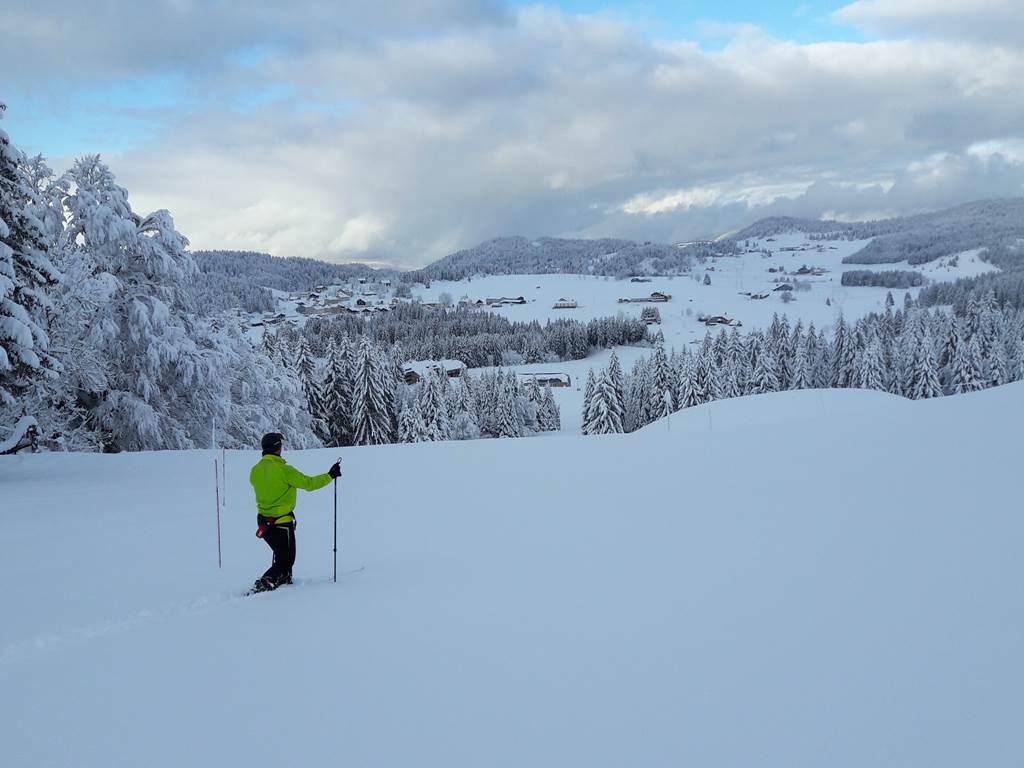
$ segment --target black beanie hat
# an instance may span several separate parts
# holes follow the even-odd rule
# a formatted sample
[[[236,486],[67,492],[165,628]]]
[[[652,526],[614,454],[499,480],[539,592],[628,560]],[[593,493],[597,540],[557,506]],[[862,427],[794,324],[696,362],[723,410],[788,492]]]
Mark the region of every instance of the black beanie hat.
[[[261,443],[261,447],[263,454],[278,454],[281,448],[283,440],[283,435],[279,433],[267,433],[262,438]]]

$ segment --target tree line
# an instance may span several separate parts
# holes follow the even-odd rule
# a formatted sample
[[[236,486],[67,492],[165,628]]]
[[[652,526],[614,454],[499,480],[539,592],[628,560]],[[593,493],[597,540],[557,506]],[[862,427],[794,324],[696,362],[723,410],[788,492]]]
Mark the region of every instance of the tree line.
[[[791,326],[787,318],[776,315],[769,329],[741,336],[737,330],[706,336],[695,352],[687,348],[667,354],[660,333],[652,357],[638,361],[627,375],[614,353],[605,369],[589,374],[583,404],[583,433],[588,434],[630,432],[681,409],[721,399],[793,389],[826,388],[859,388],[879,390],[917,400],[973,391],[1024,379],[1024,312],[999,302],[991,291],[980,298],[972,297],[962,313],[925,309],[911,303],[895,312],[890,304],[884,313],[873,313],[850,325],[841,316],[831,336],[799,321]]]

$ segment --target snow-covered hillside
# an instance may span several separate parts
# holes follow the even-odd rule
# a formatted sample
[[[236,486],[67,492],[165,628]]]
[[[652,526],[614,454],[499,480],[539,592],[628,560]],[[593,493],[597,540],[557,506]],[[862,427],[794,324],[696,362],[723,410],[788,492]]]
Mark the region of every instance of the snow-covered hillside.
[[[366,564],[365,571],[330,584],[331,489],[300,498],[298,586],[254,598],[235,598],[267,565],[268,549],[256,539],[247,471],[256,453],[228,454],[223,571],[216,570],[212,453],[194,451],[111,455],[24,455],[0,460],[7,586],[0,601],[0,722],[4,723],[2,763],[11,766],[557,766],[1018,766],[1023,759],[1024,624],[1017,593],[1024,574],[1017,481],[1024,384],[917,403],[867,391],[800,391],[726,401],[684,411],[632,435],[438,443],[342,449],[340,571]],[[285,453],[304,471],[324,471],[338,450]]]
[[[693,276],[651,277],[649,283],[581,275],[496,275],[455,282],[434,281],[428,290],[417,284],[412,293],[425,302],[434,302],[447,293],[454,301],[523,296],[528,304],[497,307],[492,310],[512,320],[526,321],[570,318],[582,321],[624,313],[639,316],[644,306],[657,306],[663,322],[654,328],[664,332],[667,347],[678,347],[703,338],[708,329],[698,318],[717,314],[742,323],[744,332],[768,327],[776,313],[824,328],[831,327],[841,312],[850,323],[872,311],[883,311],[889,288],[847,287],[840,284],[842,272],[864,267],[842,264],[842,259],[863,247],[867,241],[813,242],[801,233],[788,233],[750,242],[750,248],[739,256],[716,258],[696,267]],[[950,281],[994,269],[978,259],[978,252],[968,252],[951,267],[948,260],[916,268],[933,281]],[[672,295],[671,302],[656,304],[618,303],[620,298],[642,298],[656,291]],[[796,280],[811,288],[792,292],[793,301],[783,301],[783,291],[774,291],[780,284],[792,284]],[[795,274],[802,266],[824,268],[825,273],[816,277]],[[576,300],[577,308],[554,308],[561,297]],[[906,262],[875,266],[871,269],[908,269]],[[892,289],[899,301],[907,291],[915,298],[920,289]],[[753,299],[747,294],[769,294],[763,299]],[[770,257],[759,252],[759,248],[773,251]],[[703,284],[705,275],[710,278],[710,285]],[[789,251],[782,248],[807,249]]]

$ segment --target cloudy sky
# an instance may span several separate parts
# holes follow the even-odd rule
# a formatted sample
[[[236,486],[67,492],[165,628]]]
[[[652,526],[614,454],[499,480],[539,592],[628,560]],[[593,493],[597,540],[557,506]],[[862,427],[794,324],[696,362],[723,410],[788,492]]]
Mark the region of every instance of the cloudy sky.
[[[103,153],[139,211],[168,208],[195,248],[227,248],[415,266],[491,237],[512,234],[684,240],[714,235],[772,214],[860,218],[931,209],[972,199],[1024,194],[1024,28],[1018,0],[699,1],[557,0],[539,4],[501,0],[293,0],[283,3],[224,0],[52,0],[48,3],[6,0],[0,20],[0,98],[8,104],[4,127],[21,149],[45,154],[59,171],[83,153]]]

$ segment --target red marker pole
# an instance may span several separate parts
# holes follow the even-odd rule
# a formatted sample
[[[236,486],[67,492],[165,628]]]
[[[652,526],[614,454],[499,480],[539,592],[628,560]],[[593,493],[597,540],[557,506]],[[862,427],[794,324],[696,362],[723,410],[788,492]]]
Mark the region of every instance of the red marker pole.
[[[215,489],[216,511],[217,535],[218,564],[218,568],[222,568],[221,532],[219,478],[219,468],[217,458],[214,462],[215,468]]]

